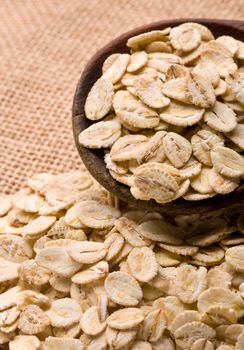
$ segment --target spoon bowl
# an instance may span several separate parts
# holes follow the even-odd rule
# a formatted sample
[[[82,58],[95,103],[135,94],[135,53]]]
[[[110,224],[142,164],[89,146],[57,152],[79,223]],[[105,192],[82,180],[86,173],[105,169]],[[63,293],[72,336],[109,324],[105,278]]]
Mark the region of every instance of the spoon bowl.
[[[105,46],[96,53],[87,64],[79,80],[75,93],[72,112],[73,132],[76,146],[83,162],[93,177],[110,192],[120,198],[121,200],[131,204],[137,208],[150,211],[157,211],[167,215],[172,216],[181,214],[188,215],[196,213],[201,213],[227,207],[234,204],[244,202],[244,182],[242,181],[237,189],[231,193],[224,195],[217,195],[208,199],[196,201],[187,201],[181,198],[169,203],[163,204],[157,204],[154,200],[144,201],[135,199],[130,192],[129,187],[120,183],[113,179],[106,167],[103,157],[104,154],[102,150],[88,149],[79,144],[78,137],[80,133],[93,123],[85,117],[84,107],[86,98],[91,88],[97,79],[101,76],[103,63],[108,56],[114,53],[129,53],[129,49],[126,45],[128,38],[146,32],[153,30],[161,30],[167,27],[173,27],[181,24],[185,22],[196,22],[207,26],[213,33],[217,37],[223,35],[229,35],[239,40],[244,41],[244,21],[221,20],[205,19],[193,19],[182,19],[162,21],[142,26],[126,33],[118,37]]]

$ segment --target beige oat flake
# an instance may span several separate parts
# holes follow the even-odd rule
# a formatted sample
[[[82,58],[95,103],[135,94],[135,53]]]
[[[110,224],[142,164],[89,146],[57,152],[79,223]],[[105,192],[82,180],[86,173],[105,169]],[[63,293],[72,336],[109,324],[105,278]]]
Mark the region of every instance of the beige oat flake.
[[[134,248],[130,253],[127,259],[128,263],[132,276],[136,278],[138,281],[143,282],[148,282],[155,277],[158,271],[158,265],[155,254],[154,254],[150,248],[146,247],[142,247],[140,248]]]
[[[120,330],[125,330],[133,328],[139,325],[144,319],[144,315],[142,311],[140,309],[130,307],[132,308],[126,308],[118,310],[114,312],[109,316],[107,320],[107,324],[112,328]]]
[[[120,305],[129,306],[133,306],[137,305],[142,298],[142,292],[141,288],[139,284],[134,277],[131,276],[127,273],[117,271],[119,272],[113,272],[109,274],[105,281],[105,289],[110,299],[116,303]]]
[[[109,79],[107,79],[103,77],[103,78],[99,79],[93,86],[86,100],[85,107],[85,109],[86,117],[91,120],[98,120],[104,117],[109,111],[111,107],[112,103],[112,99],[114,94],[113,90],[113,86]]]
[[[90,148],[104,148],[111,147],[118,138],[120,137],[121,133],[121,128],[120,124],[116,121],[101,121],[94,124],[93,124],[79,134],[79,143],[85,147]]]

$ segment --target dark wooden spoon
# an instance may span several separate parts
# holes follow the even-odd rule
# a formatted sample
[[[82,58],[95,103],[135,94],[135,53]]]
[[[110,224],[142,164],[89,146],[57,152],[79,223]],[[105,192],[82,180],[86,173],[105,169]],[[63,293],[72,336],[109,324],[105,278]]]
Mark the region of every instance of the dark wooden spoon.
[[[73,122],[73,132],[77,149],[85,165],[93,177],[103,186],[109,191],[124,201],[130,203],[136,207],[141,209],[160,212],[172,216],[182,214],[186,215],[196,213],[200,213],[226,207],[236,203],[240,203],[244,201],[244,185],[243,181],[237,189],[231,193],[226,195],[217,195],[209,199],[198,201],[187,201],[181,198],[169,203],[160,205],[153,200],[148,201],[136,200],[131,194],[129,188],[113,179],[106,168],[103,158],[103,151],[99,150],[88,149],[80,145],[78,141],[78,135],[92,123],[85,117],[84,106],[87,95],[96,80],[101,76],[103,63],[106,58],[113,53],[117,52],[124,53],[130,51],[126,46],[127,38],[152,30],[163,29],[169,26],[173,27],[186,22],[197,22],[207,26],[213,33],[217,37],[223,35],[230,35],[237,39],[244,41],[244,21],[221,20],[207,19],[188,19],[182,19],[161,21],[143,26],[130,31],[116,38],[97,52],[88,63],[83,72],[77,86],[73,102],[72,118]]]

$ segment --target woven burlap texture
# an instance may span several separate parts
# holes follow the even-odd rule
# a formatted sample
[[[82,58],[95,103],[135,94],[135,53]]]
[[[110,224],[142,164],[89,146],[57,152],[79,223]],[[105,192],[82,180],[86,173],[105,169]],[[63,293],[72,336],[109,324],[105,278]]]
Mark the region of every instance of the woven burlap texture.
[[[55,173],[80,168],[82,164],[74,145],[71,126],[71,113],[72,99],[77,81],[86,62],[96,51],[114,37],[134,27],[162,19],[185,17],[202,17],[242,19],[244,17],[243,0],[101,0],[0,0],[0,7],[0,159],[0,192],[13,192],[22,187],[26,178],[36,172],[50,171]]]

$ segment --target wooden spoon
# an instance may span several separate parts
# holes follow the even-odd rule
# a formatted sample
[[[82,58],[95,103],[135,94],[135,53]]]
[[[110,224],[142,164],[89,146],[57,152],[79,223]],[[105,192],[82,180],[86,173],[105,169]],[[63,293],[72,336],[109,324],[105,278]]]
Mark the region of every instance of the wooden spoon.
[[[77,86],[73,102],[72,118],[73,122],[73,132],[77,149],[85,165],[93,177],[103,186],[109,191],[124,201],[133,205],[138,208],[151,211],[157,211],[172,216],[182,214],[186,215],[196,213],[211,211],[229,206],[236,203],[240,203],[244,202],[244,182],[242,181],[238,188],[230,194],[224,195],[217,195],[209,199],[198,201],[187,201],[181,198],[166,204],[158,204],[153,200],[147,201],[137,200],[131,195],[129,187],[122,184],[113,179],[106,168],[103,158],[103,151],[85,148],[78,143],[78,135],[92,123],[85,117],[84,106],[87,95],[94,83],[102,75],[102,65],[105,59],[110,55],[116,52],[125,53],[130,51],[126,44],[128,38],[144,32],[176,26],[186,22],[197,22],[206,26],[211,30],[216,37],[223,35],[230,35],[237,39],[244,41],[244,21],[197,19],[178,19],[174,20],[161,21],[143,26],[130,31],[116,38],[96,53],[88,63],[83,72]]]

